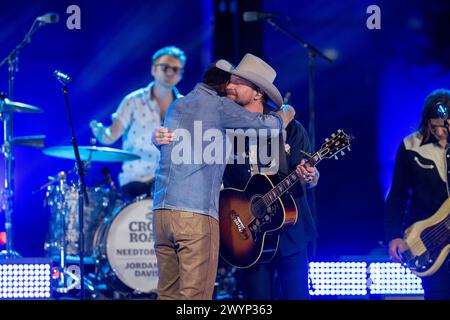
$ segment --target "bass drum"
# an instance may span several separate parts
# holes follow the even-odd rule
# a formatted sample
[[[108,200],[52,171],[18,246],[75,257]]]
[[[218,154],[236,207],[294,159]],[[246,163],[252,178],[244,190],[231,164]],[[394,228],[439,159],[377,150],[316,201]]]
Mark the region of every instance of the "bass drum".
[[[94,239],[94,245],[96,257],[96,272],[98,277],[104,280],[108,287],[118,292],[128,294],[147,294],[156,295],[156,291],[158,278],[157,263],[152,230],[152,216],[153,200],[150,198],[138,198],[132,202],[123,206],[115,211],[112,216],[105,218],[96,233]]]

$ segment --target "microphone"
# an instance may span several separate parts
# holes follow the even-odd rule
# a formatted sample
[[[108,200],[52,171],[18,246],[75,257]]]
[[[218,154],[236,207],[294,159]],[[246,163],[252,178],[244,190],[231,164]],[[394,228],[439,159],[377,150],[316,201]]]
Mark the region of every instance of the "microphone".
[[[246,22],[252,22],[267,19],[269,19],[273,17],[277,17],[284,16],[284,14],[268,13],[259,12],[253,11],[248,11],[243,13],[243,21]]]
[[[56,23],[59,21],[59,15],[55,13],[47,13],[47,14],[40,16],[36,18],[37,21],[42,22],[47,24],[51,24]]]
[[[447,106],[446,106],[441,102],[437,102],[435,106],[436,110],[436,113],[440,119],[444,120],[444,121],[448,119],[448,110]]]
[[[66,74],[65,74],[58,70],[55,70],[53,74],[61,83],[65,85],[66,84],[70,83],[72,80],[72,78]]]

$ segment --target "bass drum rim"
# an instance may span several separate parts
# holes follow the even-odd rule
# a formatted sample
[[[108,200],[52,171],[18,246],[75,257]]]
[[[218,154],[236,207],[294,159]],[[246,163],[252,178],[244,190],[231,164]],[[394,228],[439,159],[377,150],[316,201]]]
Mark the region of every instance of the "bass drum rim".
[[[157,294],[156,287],[152,289],[148,290],[138,287],[134,288],[127,284],[127,279],[124,279],[116,267],[112,265],[111,261],[113,261],[108,253],[108,249],[111,244],[108,241],[108,236],[111,228],[116,218],[120,216],[121,212],[127,208],[138,203],[142,203],[145,201],[151,201],[150,205],[151,209],[151,215],[153,215],[153,198],[146,196],[139,196],[131,201],[123,204],[115,209],[110,217],[106,217],[101,223],[94,236],[94,252],[96,268],[96,272],[105,282],[108,288],[124,294],[140,294],[153,295]],[[149,246],[150,250],[155,248]]]

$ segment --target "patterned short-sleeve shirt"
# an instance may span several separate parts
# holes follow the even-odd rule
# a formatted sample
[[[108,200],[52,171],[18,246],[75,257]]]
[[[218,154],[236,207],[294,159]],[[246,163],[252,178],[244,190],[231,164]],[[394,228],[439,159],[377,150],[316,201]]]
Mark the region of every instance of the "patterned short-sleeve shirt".
[[[152,134],[155,129],[163,124],[160,109],[156,101],[151,94],[154,81],[146,87],[139,89],[127,95],[122,101],[113,117],[119,119],[124,127],[122,139],[122,149],[142,157],[138,160],[124,162],[122,166],[122,171],[119,175],[119,184],[122,186],[134,181],[143,182],[147,182],[154,179],[157,166],[159,159],[159,151],[153,144],[151,140]],[[173,94],[175,98],[181,97],[177,89],[174,87]]]

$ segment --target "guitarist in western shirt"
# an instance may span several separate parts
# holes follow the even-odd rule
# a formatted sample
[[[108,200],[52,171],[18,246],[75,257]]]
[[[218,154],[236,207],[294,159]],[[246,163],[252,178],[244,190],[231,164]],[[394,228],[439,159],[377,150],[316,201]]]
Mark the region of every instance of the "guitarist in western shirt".
[[[418,130],[404,138],[397,152],[392,185],[386,200],[385,213],[385,233],[386,239],[389,244],[389,253],[392,260],[396,262],[403,262],[402,252],[408,249],[403,238],[405,229],[418,221],[426,219],[432,216],[449,196],[450,192],[449,186],[450,168],[450,152],[447,141],[448,131],[444,125],[444,121],[438,114],[437,106],[441,105],[447,109],[450,105],[450,91],[445,89],[437,89],[426,97],[422,113],[422,118]],[[450,300],[450,263],[448,255],[440,269],[432,275],[423,277],[422,282],[425,294],[425,299]]]
[[[306,197],[306,188],[311,188],[316,186],[319,178],[319,174],[316,168],[308,166],[303,159],[304,155],[301,151],[311,152],[308,134],[302,125],[294,119],[295,112],[293,108],[289,106],[286,112],[279,112],[283,119],[286,129],[286,138],[284,150],[280,150],[280,159],[284,156],[287,164],[285,169],[280,165],[280,171],[288,171],[279,174],[283,176],[295,170],[301,170],[300,182],[290,189],[298,210],[298,218],[295,225],[283,227],[280,232],[280,238],[277,252],[270,261],[263,263],[258,262],[250,267],[238,270],[237,277],[246,299],[257,300],[270,300],[278,298],[289,300],[304,300],[309,299],[308,282],[308,263],[307,246],[308,242],[316,237],[316,227]],[[228,164],[225,170],[223,182],[225,188],[244,189],[248,180],[256,171],[267,172],[259,163],[256,169],[247,160],[245,164]],[[259,104],[243,105],[248,111],[266,113],[270,110],[267,105]],[[228,98],[233,99],[235,94],[232,80],[227,87]],[[281,292],[275,290],[274,281],[278,276]],[[248,148],[246,158],[249,159]],[[264,154],[266,151],[258,150]],[[261,144],[257,143],[260,149]]]

